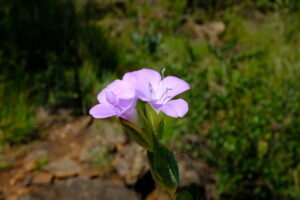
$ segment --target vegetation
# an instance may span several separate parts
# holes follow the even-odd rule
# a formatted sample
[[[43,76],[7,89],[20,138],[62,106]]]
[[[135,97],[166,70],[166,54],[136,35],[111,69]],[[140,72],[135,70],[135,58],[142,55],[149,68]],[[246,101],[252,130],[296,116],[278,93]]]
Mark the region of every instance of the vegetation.
[[[116,67],[118,62],[117,55],[114,45],[108,42],[101,27],[89,23],[89,12],[79,11],[71,1],[47,0],[42,2],[37,0],[31,0],[26,2],[18,0],[16,1],[5,1],[0,4],[0,11],[1,15],[0,22],[1,36],[0,47],[0,78],[1,82],[0,87],[0,96],[1,100],[0,105],[0,134],[1,140],[11,143],[17,143],[26,141],[33,136],[33,130],[35,127],[33,116],[35,106],[60,106],[76,108],[75,110],[80,113],[86,112],[90,104],[90,93],[95,93],[96,82],[101,79],[102,72],[109,69],[111,70]]]
[[[197,148],[182,147],[194,152],[196,156],[204,157],[211,166],[215,167],[219,176],[219,191],[222,199],[300,199],[300,137],[299,133],[300,127],[300,23],[299,0],[269,0],[243,1],[199,0],[131,1],[95,0],[85,4],[80,1],[52,0],[23,2],[19,0],[0,2],[0,100],[0,135],[2,144],[13,144],[30,141],[36,136],[34,114],[36,106],[71,107],[77,113],[87,113],[88,108],[96,102],[95,95],[107,81],[119,76],[124,72],[145,67],[152,67],[158,70],[166,69],[166,75],[173,74],[181,77],[191,84],[192,89],[185,94],[189,102],[190,110],[189,115],[173,127],[169,127],[168,139],[180,139],[185,133],[193,133],[204,139],[209,147],[209,151],[204,152]],[[223,22],[225,29],[215,33],[202,31],[213,22]]]

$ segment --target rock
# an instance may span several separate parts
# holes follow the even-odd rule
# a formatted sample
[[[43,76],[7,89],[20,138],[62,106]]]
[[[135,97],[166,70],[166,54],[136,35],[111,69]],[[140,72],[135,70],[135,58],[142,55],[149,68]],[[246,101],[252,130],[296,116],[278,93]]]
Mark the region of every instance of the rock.
[[[24,195],[20,196],[19,200],[55,200],[59,199],[66,200],[117,200],[123,199],[130,200],[140,200],[139,196],[134,192],[122,186],[107,184],[102,181],[98,179],[94,179],[90,180],[76,177],[77,178],[73,178],[67,179],[61,182],[56,185],[50,185],[46,187],[35,189]]]
[[[24,170],[20,170],[18,171],[14,174],[14,175],[9,181],[9,186],[12,187],[14,186],[23,179],[24,179],[25,175],[26,177],[26,172]]]
[[[200,38],[201,39],[205,39],[209,40],[212,44],[214,44],[219,40],[219,36],[224,32],[226,27],[224,23],[220,21],[209,21],[202,23],[197,23],[194,19],[188,18],[189,19],[185,19],[185,20],[181,27],[179,27],[178,32],[185,35],[196,39]]]
[[[31,160],[27,162],[24,164],[24,170],[27,172],[34,170],[36,167],[36,160]]]
[[[52,131],[50,128],[49,135],[48,133],[47,138],[51,141],[55,141],[59,140],[63,141],[65,140],[70,141],[68,140],[73,139],[79,135],[84,129],[88,127],[92,120],[91,116],[84,116],[80,117],[75,120],[71,120],[58,127],[54,127]]]
[[[46,163],[48,159],[49,153],[49,145],[46,143],[39,143],[41,144],[36,144],[29,154],[27,155],[23,161],[23,167],[26,173],[34,170],[40,167],[43,167],[40,165],[44,165],[41,163]]]
[[[125,185],[124,181],[119,175],[115,173],[111,173],[107,178],[106,176],[105,182],[108,183],[115,185],[119,185],[123,186]]]
[[[93,123],[90,130],[91,130],[92,136],[95,137],[94,142],[96,138],[97,141],[98,139],[97,144],[102,145],[110,149],[115,148],[116,145],[125,143],[127,139],[125,134],[120,124],[115,122],[103,120],[97,120],[93,122]]]
[[[179,187],[183,188],[187,187],[193,183],[197,184],[197,185],[205,191],[204,193],[205,195],[205,199],[217,200],[219,199],[217,190],[216,186],[217,184],[217,179],[214,170],[206,164],[203,160],[194,158],[186,154],[182,154],[178,156],[176,156],[176,158],[178,162],[180,178],[180,182]]]
[[[224,32],[225,30],[225,24],[223,22],[219,21],[211,21],[213,22],[208,22],[204,25],[206,25],[206,33],[208,36],[210,40],[216,40],[218,36]]]
[[[86,178],[91,178],[98,177],[100,175],[100,171],[99,170],[88,165],[84,165],[84,166],[80,168],[82,169],[79,175],[80,176]]]
[[[53,177],[51,174],[44,172],[37,172],[33,174],[32,183],[33,184],[47,184],[51,182]]]
[[[117,145],[117,144],[121,144],[126,142],[126,135],[123,130],[121,126],[118,124],[112,124],[105,121],[101,127],[101,142],[106,145],[109,146],[113,147]]]
[[[17,195],[13,195],[8,197],[8,196],[6,200],[18,200],[18,196]],[[4,198],[3,200],[5,200]],[[1,199],[2,200],[2,199]]]
[[[27,174],[24,178],[22,182],[21,186],[26,187],[30,185],[32,181],[32,175],[31,174]]]
[[[93,146],[89,148],[85,149],[80,153],[79,160],[82,162],[89,162],[95,159],[95,158],[104,157],[107,152],[107,148],[103,147],[105,146],[96,145],[94,146]]]
[[[29,153],[24,160],[24,162],[36,161],[43,158],[48,157],[48,152],[46,150],[42,149],[38,149],[39,146],[37,146],[36,149]]]
[[[145,174],[145,173],[148,169],[147,161],[145,153],[145,150],[144,150],[135,143],[130,143],[122,148],[116,155],[116,156],[113,162],[113,165],[120,176],[125,179],[125,182],[130,185],[135,184],[138,179],[141,176]]]
[[[195,183],[198,185],[204,185],[209,184],[216,183],[216,179],[214,171],[203,161],[199,159],[192,158],[192,157],[186,154],[182,154],[176,157],[178,161],[179,170],[180,174],[180,187],[184,187],[188,186],[193,183]]]
[[[48,165],[44,167],[44,171],[45,170],[51,173],[55,176],[59,178],[63,178],[71,176],[77,175],[81,170],[80,166],[74,161],[68,157],[64,157],[60,159],[50,163]]]

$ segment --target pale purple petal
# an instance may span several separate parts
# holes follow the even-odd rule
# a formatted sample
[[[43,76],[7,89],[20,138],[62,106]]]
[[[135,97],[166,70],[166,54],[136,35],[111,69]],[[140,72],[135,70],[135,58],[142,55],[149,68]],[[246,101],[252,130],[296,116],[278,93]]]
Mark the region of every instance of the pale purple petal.
[[[111,98],[113,96],[110,94],[114,94],[115,97],[125,99],[130,99],[135,97],[135,91],[128,82],[117,79],[111,83],[98,94],[97,98],[100,103],[108,103],[107,98]]]
[[[106,93],[108,92],[107,88],[104,88],[97,96],[97,98],[100,104],[101,103],[108,103],[106,97]]]
[[[125,109],[129,107],[132,107],[134,102],[134,99],[119,99],[118,104],[119,106]]]
[[[175,118],[179,117],[183,117],[188,111],[188,106],[187,102],[182,99],[177,99],[175,100],[169,101],[169,102],[163,105],[162,106],[160,109],[162,111],[167,115]]]
[[[131,87],[131,86],[128,82],[122,81],[119,82],[114,86],[113,91],[116,95],[118,97],[122,99],[131,99],[135,97],[135,89]]]
[[[120,112],[117,114],[120,116],[129,116],[128,119],[126,118],[128,117],[123,117],[124,118],[128,120],[131,121],[129,118],[133,118],[130,116],[134,114],[132,113],[135,113],[136,109],[135,108],[136,103],[136,99],[119,99],[118,104],[119,109],[120,107]]]
[[[129,121],[136,123],[138,123],[137,117],[137,113],[135,107],[132,107],[125,112],[120,115],[120,117]]]
[[[166,94],[165,101],[163,102],[166,102],[173,98],[173,97],[190,89],[190,87],[188,83],[183,80],[173,76],[168,76],[161,81],[160,86],[160,91],[158,91],[162,94],[166,90],[168,90]]]
[[[115,94],[116,93],[111,92],[113,91],[109,91],[107,92],[106,93],[106,101],[111,104],[114,105],[116,104],[118,100]]]
[[[116,115],[117,115],[113,106],[109,104],[98,104],[94,106],[90,109],[89,114],[93,116],[95,118],[105,118],[110,117]]]
[[[137,96],[144,101],[151,101],[155,99],[155,92],[159,86],[159,85],[161,81],[161,76],[157,71],[149,69],[143,69],[136,71],[127,73],[123,76],[123,80],[129,83],[132,87],[136,89]]]
[[[145,82],[151,82],[158,85],[161,80],[161,76],[157,71],[149,69],[142,69],[140,70],[126,73],[123,77],[123,80],[130,80],[128,81],[136,83]]]

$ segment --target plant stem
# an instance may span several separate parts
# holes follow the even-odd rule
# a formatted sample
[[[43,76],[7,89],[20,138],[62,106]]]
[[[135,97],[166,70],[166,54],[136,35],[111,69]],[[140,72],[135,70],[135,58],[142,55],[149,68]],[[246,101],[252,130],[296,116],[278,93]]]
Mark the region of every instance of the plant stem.
[[[176,194],[172,192],[168,192],[168,193],[171,198],[171,200],[176,200],[175,195]]]

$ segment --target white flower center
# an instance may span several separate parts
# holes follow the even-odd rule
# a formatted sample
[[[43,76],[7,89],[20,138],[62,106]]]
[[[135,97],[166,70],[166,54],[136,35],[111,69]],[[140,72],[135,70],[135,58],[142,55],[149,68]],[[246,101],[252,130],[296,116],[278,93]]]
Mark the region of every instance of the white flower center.
[[[149,91],[151,95],[152,98],[155,99],[156,99],[156,103],[158,104],[162,104],[166,103],[167,99],[171,97],[171,96],[168,95],[168,91],[172,90],[172,88],[164,88],[164,83],[163,85],[162,92],[158,92],[160,91],[160,87],[155,93],[155,90],[153,88],[151,83],[149,81]]]

